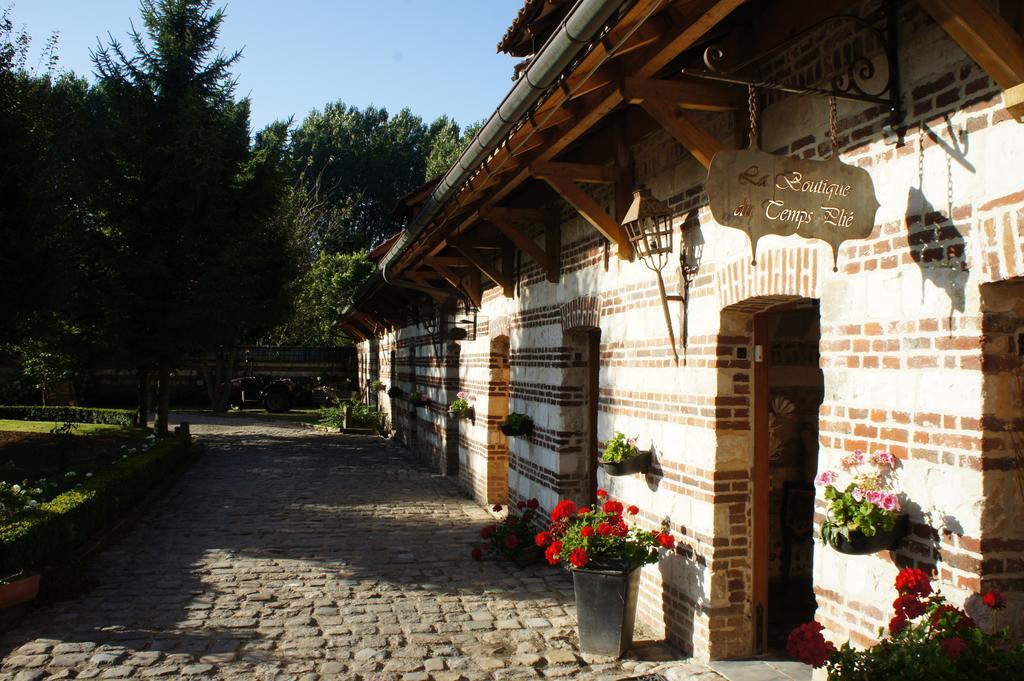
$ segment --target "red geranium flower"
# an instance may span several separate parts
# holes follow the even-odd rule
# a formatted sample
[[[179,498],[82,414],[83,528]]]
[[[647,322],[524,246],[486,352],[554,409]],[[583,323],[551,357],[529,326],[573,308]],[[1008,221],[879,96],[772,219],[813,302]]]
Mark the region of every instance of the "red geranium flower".
[[[572,565],[577,568],[583,568],[588,562],[588,556],[586,550],[582,548],[576,548],[571,552],[569,560]]]
[[[585,538],[589,538],[593,536],[595,532],[594,527],[587,525],[589,526],[584,526],[581,530],[581,536]]]
[[[1004,594],[998,591],[991,591],[983,594],[983,601],[985,605],[994,610],[999,610],[1006,607],[1006,598]]]
[[[821,633],[824,628],[820,623],[812,621],[798,627],[791,632],[787,639],[787,651],[790,656],[800,661],[815,667],[822,667],[835,650],[835,646],[830,642],[825,640]]]
[[[528,522],[533,519],[535,513],[531,510],[528,509],[523,513],[522,520]]]
[[[949,638],[943,639],[940,642],[940,646],[946,655],[953,660],[957,660],[967,649],[967,645],[960,637],[953,637]]]
[[[903,613],[899,613],[890,620],[889,625],[889,629],[892,634],[897,634],[904,629],[908,625],[909,621]]]
[[[545,556],[549,564],[556,565],[560,559],[560,553],[562,549],[562,542],[558,541],[554,541],[545,551]]]
[[[598,489],[596,493],[597,498],[604,498],[608,496],[608,493],[603,489]]]
[[[626,537],[628,534],[628,528],[623,521],[619,518],[616,523],[612,527],[612,534],[618,537]]]
[[[521,500],[516,503],[518,509],[525,509],[526,507],[526,502],[522,500]]]
[[[552,542],[553,538],[551,532],[547,531],[542,531],[536,535],[535,540],[536,545],[541,547],[546,546]]]
[[[558,503],[551,514],[552,521],[556,522],[567,519],[576,513],[577,509],[575,503],[569,500],[565,500]]]
[[[613,529],[611,525],[605,522],[601,522],[597,527],[597,533],[601,536],[608,536],[613,533]]]
[[[519,540],[515,534],[511,534],[511,533],[505,536],[504,541],[505,547],[510,550],[515,549],[519,544]]]
[[[484,527],[481,529],[480,534],[482,538],[487,539],[491,537],[493,533],[497,526],[492,524]]]
[[[500,512],[502,509],[502,505],[498,504],[495,504],[491,509],[495,512]]]
[[[582,515],[583,514],[590,513],[591,511],[590,507],[584,506],[585,507],[580,507],[578,511],[578,514]]]
[[[917,617],[925,613],[926,608],[926,604],[920,600],[913,594],[906,593],[901,595],[894,601],[893,606],[897,616],[901,614],[910,619]]]
[[[603,510],[605,513],[616,514],[621,514],[623,510],[623,506],[621,502],[614,500],[609,500],[604,503]]]
[[[659,544],[664,548],[668,549],[672,549],[675,544],[675,540],[670,534],[660,533],[657,538]]]
[[[472,550],[471,555],[472,559],[476,561],[482,560],[483,554],[481,548],[477,547]]]
[[[898,574],[895,580],[895,587],[902,594],[906,593],[915,594],[921,597],[926,597],[933,592],[928,575],[920,569],[914,568],[903,568]]]
[[[540,507],[539,501],[535,498],[533,498],[529,500],[528,499],[527,504],[528,508],[534,510]]]
[[[975,628],[977,626],[974,620],[965,612],[959,608],[948,604],[942,604],[935,609],[931,615],[930,621],[933,627],[940,626],[941,621],[946,615],[951,614],[955,615],[955,618],[950,618],[950,625],[952,630],[961,630]]]
[[[639,513],[639,509],[636,505],[632,505],[628,507],[627,512],[631,515],[636,515]]]

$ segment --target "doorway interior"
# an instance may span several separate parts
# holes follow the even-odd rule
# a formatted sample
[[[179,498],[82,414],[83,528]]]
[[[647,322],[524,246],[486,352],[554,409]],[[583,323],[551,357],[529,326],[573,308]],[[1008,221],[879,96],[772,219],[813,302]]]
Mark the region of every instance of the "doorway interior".
[[[817,299],[799,299],[754,315],[754,528],[755,642],[760,654],[785,655],[786,637],[793,628],[814,618],[816,607],[812,578],[813,552],[814,479],[817,471],[819,410],[824,398],[824,382],[819,360],[820,313]]]

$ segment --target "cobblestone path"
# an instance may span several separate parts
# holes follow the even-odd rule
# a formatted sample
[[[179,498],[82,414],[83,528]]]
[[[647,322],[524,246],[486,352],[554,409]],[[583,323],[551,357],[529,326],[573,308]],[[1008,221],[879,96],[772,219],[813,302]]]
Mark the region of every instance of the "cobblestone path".
[[[706,667],[680,660],[665,646],[639,647],[621,661],[585,659],[577,650],[571,581],[561,572],[542,566],[521,570],[505,563],[468,561],[469,548],[490,514],[460,494],[455,484],[410,461],[401,449],[374,438],[322,434],[293,424],[230,417],[192,427],[207,444],[207,453],[188,470],[168,494],[148,509],[123,539],[91,561],[88,576],[96,585],[73,600],[41,606],[0,637],[0,678],[22,680],[79,678],[177,678],[451,680],[543,678],[622,679],[656,671],[674,679],[723,679]]]

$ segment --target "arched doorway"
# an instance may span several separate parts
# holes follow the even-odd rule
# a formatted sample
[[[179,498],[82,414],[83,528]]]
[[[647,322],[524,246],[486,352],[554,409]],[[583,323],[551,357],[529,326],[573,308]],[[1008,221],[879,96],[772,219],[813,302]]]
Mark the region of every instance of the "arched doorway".
[[[732,513],[729,526],[715,529],[734,543],[747,538],[751,553],[749,579],[744,579],[745,600],[750,609],[752,652],[756,654],[785,654],[785,637],[796,626],[813,618],[816,608],[812,575],[814,542],[813,525],[815,491],[813,481],[817,471],[819,410],[824,398],[824,377],[819,365],[820,314],[817,300],[797,296],[775,295],[750,298],[726,307],[722,312],[721,337],[731,339],[728,352],[735,358],[720,369],[720,395],[746,396],[748,418],[731,420],[727,434],[719,436],[719,447],[749,453],[738,465],[744,466],[751,492],[741,521]]]

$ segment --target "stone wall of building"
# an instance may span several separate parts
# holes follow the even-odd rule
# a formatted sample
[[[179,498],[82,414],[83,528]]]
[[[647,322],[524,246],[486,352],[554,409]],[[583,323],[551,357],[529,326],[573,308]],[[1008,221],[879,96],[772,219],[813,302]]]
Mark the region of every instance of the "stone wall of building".
[[[439,359],[422,327],[402,328],[375,344],[360,343],[360,370],[370,371],[394,351],[400,387],[426,389],[434,403],[414,419],[401,398],[388,405],[400,438],[443,471],[457,473],[468,491],[484,504],[502,499],[501,471],[507,470],[507,500],[537,497],[547,512],[562,498],[587,498],[588,469],[599,452],[588,445],[587,340],[599,333],[598,441],[623,431],[655,452],[650,474],[613,478],[597,473],[597,485],[644,510],[638,520],[647,527],[667,526],[680,538],[679,549],[643,571],[640,610],[643,621],[700,659],[748,656],[754,649],[753,389],[755,315],[789,301],[815,301],[820,309],[820,363],[825,394],[818,412],[818,471],[837,468],[840,458],[855,451],[890,451],[901,460],[897,478],[911,519],[911,534],[895,551],[854,558],[815,543],[813,563],[817,616],[834,640],[868,644],[889,619],[893,577],[903,564],[936,570],[944,595],[979,615],[973,593],[983,586],[1001,587],[1011,596],[1010,613],[1024,608],[1024,534],[1012,519],[1022,511],[1021,464],[1020,343],[1020,285],[1007,280],[1024,277],[1024,197],[1016,158],[1024,147],[1024,127],[1008,119],[995,84],[912,2],[903,15],[901,63],[909,127],[904,145],[897,147],[882,129],[889,119],[882,107],[839,102],[841,159],[869,170],[881,205],[871,237],[844,243],[834,272],[831,247],[796,236],[763,238],[753,266],[747,235],[713,222],[702,192],[705,170],[660,130],[632,147],[637,182],[670,201],[678,216],[675,254],[686,253],[688,278],[675,260],[664,271],[669,294],[687,292],[689,304],[670,303],[681,362],[674,363],[654,275],[639,262],[624,261],[585,221],[566,209],[562,226],[561,281],[554,285],[524,255],[513,299],[492,288],[486,292],[476,340],[445,344]],[[785,97],[769,105],[763,113],[762,147],[811,159],[828,157],[828,107],[826,99]],[[495,430],[506,410],[530,414],[536,425],[529,437],[506,438]],[[478,396],[475,420],[451,421],[443,411],[460,388]],[[708,114],[701,118],[722,141],[736,139],[730,115]],[[819,525],[827,507],[819,489],[815,515]],[[610,210],[611,193],[598,190],[592,195]],[[508,372],[503,366],[503,337],[508,339]]]

